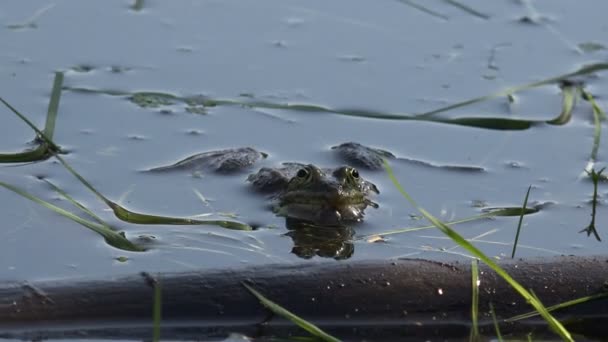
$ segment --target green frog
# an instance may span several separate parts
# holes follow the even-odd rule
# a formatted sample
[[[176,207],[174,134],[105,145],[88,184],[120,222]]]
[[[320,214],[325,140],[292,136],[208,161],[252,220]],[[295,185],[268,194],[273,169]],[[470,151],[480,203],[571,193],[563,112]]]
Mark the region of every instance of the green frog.
[[[337,225],[344,222],[357,222],[362,220],[364,216],[364,210],[369,206],[378,209],[378,205],[369,198],[373,193],[379,194],[378,188],[372,183],[362,178],[357,169],[349,166],[343,166],[335,168],[320,168],[312,164],[284,163],[281,168],[262,168],[256,173],[250,175],[247,179],[258,191],[269,193],[273,193],[275,201],[274,210],[277,215],[311,222],[321,225]]]

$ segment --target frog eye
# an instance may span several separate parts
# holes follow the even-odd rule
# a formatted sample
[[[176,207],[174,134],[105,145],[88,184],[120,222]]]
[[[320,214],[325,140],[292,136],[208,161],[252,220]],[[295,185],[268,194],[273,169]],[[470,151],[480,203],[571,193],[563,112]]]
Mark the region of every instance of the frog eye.
[[[358,179],[360,176],[358,170],[353,168],[352,170],[351,168],[351,173],[350,171],[352,177],[356,179]]]
[[[303,168],[299,170],[298,171],[296,175],[299,178],[305,178],[309,175],[309,171],[304,168]]]

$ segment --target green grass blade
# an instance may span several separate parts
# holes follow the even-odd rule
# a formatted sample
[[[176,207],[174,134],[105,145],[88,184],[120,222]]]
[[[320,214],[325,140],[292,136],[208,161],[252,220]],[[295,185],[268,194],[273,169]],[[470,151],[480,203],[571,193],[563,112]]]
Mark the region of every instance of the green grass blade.
[[[23,163],[43,160],[47,159],[52,155],[49,153],[48,144],[40,144],[34,149],[22,152],[12,153],[0,154],[0,163]]]
[[[227,229],[251,231],[252,227],[241,222],[225,220],[198,220],[187,218],[169,217],[144,214],[131,211],[116,203],[107,198],[96,189],[83,177],[78,173],[59,155],[55,155],[62,165],[86,187],[98,197],[102,201],[112,209],[116,217],[126,222],[137,224],[141,224],[158,225],[162,224],[173,225],[210,225],[219,226]]]
[[[608,298],[608,293],[599,293],[594,295],[586,296],[582,297],[561,303],[548,307],[547,306],[547,310],[551,312],[557,310],[569,307],[587,302],[604,298]],[[540,313],[533,311],[527,313],[511,317],[504,320],[506,322],[512,322],[538,316]]]
[[[135,245],[119,233],[114,231],[109,227],[86,220],[76,215],[26,192],[18,188],[4,182],[0,182],[0,186],[12,191],[55,212],[56,213],[72,220],[92,230],[102,236],[111,246],[128,251],[143,251],[143,249]]]
[[[514,279],[502,268],[480,250],[465,239],[454,230],[429,213],[423,208],[417,205],[413,198],[406,192],[395,177],[388,163],[385,158],[384,165],[386,170],[391,180],[400,193],[426,218],[441,231],[464,249],[482,261],[501,277],[512,287],[529,303],[539,312],[548,323],[550,328],[561,337],[564,341],[573,341],[572,337],[562,324],[551,315],[537,298]]]
[[[252,227],[246,224],[237,221],[223,220],[200,220],[188,218],[170,217],[144,214],[131,211],[121,206],[114,202],[107,200],[106,204],[112,209],[116,217],[126,222],[137,224],[160,225],[160,224],[175,225],[213,225],[228,229],[238,230],[251,231]]]
[[[478,324],[479,295],[479,281],[478,264],[478,260],[472,260],[471,265],[472,296],[471,311],[472,329],[470,339],[470,341],[479,341],[480,339]]]
[[[503,118],[481,117],[443,118],[415,117],[415,120],[422,121],[427,121],[447,124],[451,124],[470,127],[497,130],[526,130],[533,126],[543,124],[545,121],[535,120],[515,119]]]
[[[314,336],[324,341],[333,342],[339,342],[340,340],[328,334],[319,328],[296,315],[292,313],[286,309],[275,303],[265,297],[255,289],[243,282],[242,285],[250,291],[263,305],[269,309],[274,313],[291,321]]]
[[[499,325],[497,320],[495,311],[492,303],[490,302],[489,304],[491,316],[492,316],[493,324],[495,329],[496,337],[499,342],[503,342],[504,341],[501,334]]]
[[[512,250],[511,258],[514,258],[516,250],[523,221],[529,196],[531,189],[531,185],[530,185],[527,190],[522,208],[521,207],[521,212],[517,228],[516,236],[514,242]]]
[[[562,111],[559,116],[554,119],[546,121],[548,124],[557,125],[563,125],[569,122],[572,116],[572,112],[576,104],[576,100],[581,89],[579,85],[572,84],[568,83],[564,83],[562,87]]]
[[[55,125],[60,101],[62,86],[64,78],[64,74],[61,72],[56,72],[51,93],[51,97],[49,103],[44,131],[48,139],[52,140],[54,135]]]

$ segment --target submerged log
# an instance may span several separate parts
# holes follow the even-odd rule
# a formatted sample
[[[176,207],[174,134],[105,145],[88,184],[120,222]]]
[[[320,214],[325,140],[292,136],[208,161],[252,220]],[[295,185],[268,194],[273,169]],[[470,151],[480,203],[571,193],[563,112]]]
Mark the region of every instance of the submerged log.
[[[107,279],[64,279],[53,281],[3,283],[0,289],[0,336],[28,338],[35,332],[37,337],[68,336],[70,332],[97,331],[104,336],[124,337],[135,336],[143,329],[148,337],[151,326],[155,284],[160,284],[162,297],[162,317],[163,337],[190,338],[195,326],[203,333],[214,332],[244,331],[251,333],[262,327],[267,331],[284,327],[285,321],[271,315],[244,286],[245,282],[272,300],[298,315],[335,333],[366,335],[382,339],[381,334],[391,331],[401,337],[432,333],[439,336],[468,334],[471,317],[471,267],[469,263],[455,262],[449,263],[415,259],[397,260],[348,261],[276,265],[234,269],[182,273],[142,274]],[[590,295],[606,292],[608,281],[608,257],[563,257],[508,261],[500,265],[526,288],[531,290],[548,306]],[[481,325],[493,330],[489,307],[491,301],[499,318],[506,318],[534,310],[531,306],[500,277],[484,265],[480,265],[479,308]],[[605,333],[608,320],[608,297],[554,312],[560,320],[581,322],[594,322],[584,325],[585,333]],[[527,326],[542,326],[542,320],[538,318],[525,321]],[[506,331],[520,329],[521,324],[500,324]]]

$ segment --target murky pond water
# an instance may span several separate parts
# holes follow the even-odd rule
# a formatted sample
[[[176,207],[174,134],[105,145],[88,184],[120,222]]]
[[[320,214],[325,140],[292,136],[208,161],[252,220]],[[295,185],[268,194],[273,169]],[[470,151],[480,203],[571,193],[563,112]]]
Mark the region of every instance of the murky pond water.
[[[2,222],[0,250],[0,280],[59,278],[72,275],[97,276],[266,264],[303,262],[303,254],[318,260],[414,257],[432,259],[462,259],[466,253],[433,228],[386,236],[381,242],[367,237],[388,231],[427,224],[397,191],[384,171],[361,170],[362,176],[379,186],[378,209],[367,208],[365,221],[348,228],[333,251],[316,250],[314,245],[299,257],[293,244],[306,244],[306,237],[285,228],[285,220],[271,213],[265,196],[252,192],[245,178],[259,168],[294,161],[334,167],[345,163],[330,148],[348,140],[387,150],[401,158],[443,165],[482,167],[484,172],[465,172],[400,160],[390,161],[396,176],[421,206],[447,222],[480,214],[483,208],[521,206],[528,186],[532,185],[529,203],[543,204],[540,212],[525,217],[516,255],[523,257],[565,254],[589,255],[606,253],[606,245],[578,232],[590,222],[593,185],[583,174],[592,150],[594,132],[592,106],[580,100],[566,126],[541,125],[518,131],[483,129],[443,123],[376,119],[308,111],[237,106],[192,107],[177,101],[156,106],[137,106],[128,94],[140,92],[159,92],[184,97],[204,95],[210,98],[305,104],[409,114],[421,113],[511,87],[564,74],[606,59],[606,2],[594,1],[586,7],[572,2],[466,1],[472,12],[441,1],[425,2],[427,13],[400,1],[209,1],[143,2],[143,9],[134,9],[126,1],[10,1],[0,7],[0,95],[42,127],[55,70],[66,72],[54,141],[70,151],[64,158],[106,196],[136,211],[174,216],[212,213],[260,226],[252,233],[205,226],[147,226],[122,223],[55,160],[19,165],[6,163],[0,170],[0,180],[20,187],[42,198],[69,208],[64,199],[36,177],[44,176],[139,243],[145,243],[151,249],[140,254],[111,248],[95,233],[9,191],[0,191]],[[451,110],[446,117],[473,116],[550,120],[562,110],[561,90],[555,83]],[[139,171],[180,160],[197,152],[251,146],[269,155],[249,170],[229,175],[181,172],[150,175]],[[454,225],[457,230],[491,256],[509,258],[519,218],[505,217]],[[32,131],[7,110],[1,108],[0,149],[5,152],[24,150],[34,135]],[[604,109],[605,72],[579,77]],[[600,236],[606,237],[604,198],[608,194],[600,183],[597,222]],[[597,159],[600,168],[606,157],[606,138],[602,132]]]

